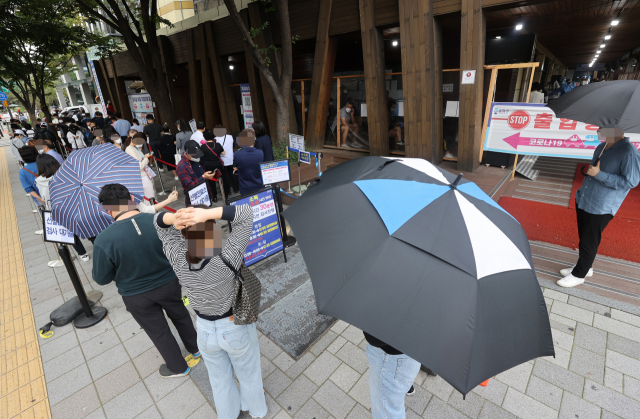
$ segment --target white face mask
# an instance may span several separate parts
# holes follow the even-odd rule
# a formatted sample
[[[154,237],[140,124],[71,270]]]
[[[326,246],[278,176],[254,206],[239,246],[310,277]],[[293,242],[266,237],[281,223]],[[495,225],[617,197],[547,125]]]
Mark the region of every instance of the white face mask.
[[[351,113],[352,111],[352,109],[348,108],[347,108],[344,110],[348,113]]]
[[[40,154],[43,154],[44,152],[44,150],[38,150],[39,155]]]
[[[143,145],[141,144],[139,144],[137,145],[134,146],[138,148],[141,149]]]
[[[123,142],[121,141],[123,140],[119,139],[115,141],[116,144],[120,144]]]
[[[194,162],[199,162],[200,160],[200,158],[191,158],[190,160]]]

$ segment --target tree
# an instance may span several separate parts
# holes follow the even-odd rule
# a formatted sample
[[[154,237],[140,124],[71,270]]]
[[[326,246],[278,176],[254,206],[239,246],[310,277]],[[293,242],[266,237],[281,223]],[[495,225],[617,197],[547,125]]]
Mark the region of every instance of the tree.
[[[288,6],[288,0],[260,0],[266,12],[276,12],[281,34],[281,44],[279,48],[274,45],[266,45],[262,48],[255,42],[255,37],[268,26],[268,20],[259,28],[247,28],[242,19],[236,7],[234,0],[224,0],[231,17],[243,35],[245,42],[249,45],[253,62],[256,66],[272,90],[276,104],[276,122],[278,129],[278,137],[276,141],[287,143],[289,130],[289,102],[291,98],[292,68],[292,45],[295,40],[291,34]],[[270,57],[275,52],[279,53],[280,69],[276,69],[276,65]]]
[[[76,6],[72,0],[0,0],[0,26],[4,29],[0,33],[0,84],[14,94],[25,108],[33,121],[38,101],[49,122],[51,117],[46,98],[46,89],[53,86],[64,72],[68,71],[69,61],[72,55],[82,52],[91,45],[101,45],[109,42],[103,37],[90,33],[74,13]]]
[[[158,15],[157,0],[77,0],[80,10],[93,22],[102,21],[120,33],[123,41],[138,70],[139,75],[144,85],[156,104],[162,120],[171,124],[176,120],[162,63],[161,47],[157,31],[160,24],[172,26],[170,22]]]

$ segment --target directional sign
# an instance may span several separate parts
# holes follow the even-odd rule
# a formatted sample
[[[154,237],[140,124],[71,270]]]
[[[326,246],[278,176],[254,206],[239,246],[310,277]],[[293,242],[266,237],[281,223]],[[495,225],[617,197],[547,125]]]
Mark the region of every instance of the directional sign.
[[[8,98],[6,94],[7,93],[1,92],[0,95],[0,101],[4,101],[8,100]]]

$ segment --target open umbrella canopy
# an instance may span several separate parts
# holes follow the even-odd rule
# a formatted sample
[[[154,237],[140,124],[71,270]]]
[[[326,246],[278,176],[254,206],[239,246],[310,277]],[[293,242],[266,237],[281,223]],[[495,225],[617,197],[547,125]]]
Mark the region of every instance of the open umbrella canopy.
[[[137,160],[110,144],[105,144],[73,151],[55,174],[50,186],[50,190],[53,219],[82,238],[95,237],[114,221],[103,209],[98,200],[98,196],[102,187],[107,184],[118,183],[123,185],[139,200],[144,196],[139,164]]]
[[[550,325],[544,299],[534,271],[528,240],[519,223],[472,183],[464,180],[455,185],[455,176],[421,159],[393,159],[382,157],[363,157],[339,165],[325,172],[318,183],[310,188],[283,213],[296,235],[313,284],[318,311],[350,323],[414,358],[437,373],[463,395],[488,378],[531,359],[554,354]]]
[[[550,102],[549,106],[559,118],[566,118],[594,125],[600,127],[614,123],[621,127],[624,133],[640,133],[640,81],[634,80],[619,80],[617,81],[592,83],[585,86],[580,86],[568,93],[564,94],[559,98]]]

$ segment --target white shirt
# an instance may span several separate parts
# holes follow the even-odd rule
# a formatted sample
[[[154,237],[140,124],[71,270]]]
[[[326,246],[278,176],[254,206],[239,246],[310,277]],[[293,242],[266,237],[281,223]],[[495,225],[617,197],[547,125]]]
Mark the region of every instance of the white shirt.
[[[135,125],[132,125],[130,129],[134,129],[139,132],[143,132],[144,128],[143,126],[137,124],[133,124]]]
[[[190,138],[190,140],[196,141],[200,146],[201,142],[201,141],[205,141],[204,138],[203,133],[198,130],[195,131]]]
[[[544,93],[537,91],[531,91],[530,94],[529,103],[538,103],[543,104],[544,102]]]
[[[225,166],[233,165],[233,137],[230,135],[226,135],[223,137],[215,137],[215,141],[220,144],[221,144],[225,153],[220,156]]]
[[[67,138],[73,149],[85,148],[86,146],[82,138],[83,136],[82,131],[78,130],[76,135],[74,135],[70,130],[67,134]]]

